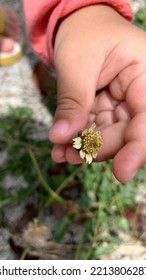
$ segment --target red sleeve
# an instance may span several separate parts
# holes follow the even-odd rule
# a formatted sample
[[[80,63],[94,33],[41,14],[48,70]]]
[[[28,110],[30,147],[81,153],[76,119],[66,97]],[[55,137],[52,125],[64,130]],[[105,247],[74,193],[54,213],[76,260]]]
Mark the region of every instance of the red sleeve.
[[[27,0],[23,0],[24,8],[26,19],[26,24],[30,40],[33,48],[36,53],[43,59],[45,63],[49,64],[51,67],[53,64],[53,41],[54,31],[57,24],[58,20],[78,9],[90,5],[103,3],[110,5],[115,9],[128,20],[133,20],[133,13],[127,0],[37,0],[33,1]]]

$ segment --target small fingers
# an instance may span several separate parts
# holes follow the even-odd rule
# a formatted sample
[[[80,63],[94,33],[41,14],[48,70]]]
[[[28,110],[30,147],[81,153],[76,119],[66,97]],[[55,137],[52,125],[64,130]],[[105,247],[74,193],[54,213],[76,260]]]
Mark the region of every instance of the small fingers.
[[[124,144],[124,132],[127,126],[127,122],[118,122],[120,123],[115,123],[115,124],[105,128],[101,131],[103,139],[103,147],[99,152],[97,157],[98,158],[93,161],[97,161],[97,162],[105,160],[113,157],[119,150]],[[79,152],[72,147],[72,145],[55,145],[52,151],[52,157],[56,162],[60,163],[66,161],[72,164],[78,164],[83,162],[79,155]]]
[[[121,182],[127,182],[133,178],[133,177],[137,172],[146,162],[146,142],[142,142],[134,141],[126,144],[117,154],[113,160],[113,172],[116,178]]]
[[[125,139],[127,144],[118,152],[113,161],[113,171],[118,180],[125,182],[129,181],[136,173],[140,167],[146,163],[146,128],[145,130],[146,124],[146,113],[142,112],[135,115],[133,119],[130,122],[125,132]]]
[[[66,162],[66,156],[65,158],[66,149],[66,145],[54,145],[54,146],[51,152],[51,156],[53,160],[57,163],[61,163]]]

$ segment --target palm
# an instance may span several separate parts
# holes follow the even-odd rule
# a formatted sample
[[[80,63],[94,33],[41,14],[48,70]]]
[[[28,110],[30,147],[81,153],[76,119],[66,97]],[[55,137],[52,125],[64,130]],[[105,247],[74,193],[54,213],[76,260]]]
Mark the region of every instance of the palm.
[[[145,127],[146,123],[146,97],[145,93],[146,85],[146,66],[141,63],[140,58],[137,63],[131,61],[130,65],[122,69],[115,78],[113,78],[109,86],[96,96],[93,105],[92,112],[97,126],[102,132],[105,143],[104,148],[98,156],[97,161],[113,158],[113,164],[114,174],[122,181],[128,181],[146,161],[146,131]],[[132,77],[136,77],[133,80]]]
[[[145,127],[146,123],[146,97],[145,93],[146,83],[146,74],[141,73],[141,64],[137,65],[137,69],[139,69],[136,74],[132,73],[131,76],[135,76],[134,80],[127,79],[127,85],[125,82],[124,78],[129,71],[129,67],[122,70],[112,81],[108,86],[96,94],[92,107],[91,113],[89,118],[89,122],[96,121],[97,129],[102,132],[104,144],[103,149],[99,153],[96,161],[107,160],[105,159],[113,158],[113,170],[116,177],[121,181],[128,181],[135,173],[146,161],[146,131]],[[69,162],[74,163],[80,162],[79,157],[69,146],[66,150],[66,158]],[[123,83],[126,87],[126,91],[122,91]],[[130,66],[130,71],[132,71],[132,67],[136,67],[134,65]]]
[[[97,129],[102,131],[106,144],[102,153],[99,153],[99,155],[98,159],[100,160],[104,160],[109,158],[113,158],[113,157],[117,152],[124,144],[125,140],[124,134],[127,127],[130,122],[130,114],[128,110],[127,105],[125,100],[120,100],[120,101],[113,98],[108,88],[106,88],[101,92],[96,95],[91,114],[91,120],[96,122],[97,128]]]

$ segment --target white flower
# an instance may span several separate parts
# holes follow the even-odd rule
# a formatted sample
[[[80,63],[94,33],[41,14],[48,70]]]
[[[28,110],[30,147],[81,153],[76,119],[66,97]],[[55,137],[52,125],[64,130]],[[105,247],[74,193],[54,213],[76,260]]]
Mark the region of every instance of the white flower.
[[[79,150],[79,153],[81,158],[86,160],[86,163],[90,164],[97,156],[99,149],[101,149],[103,146],[103,140],[101,134],[101,132],[99,131],[94,132],[95,127],[96,129],[96,125],[94,122],[89,129],[84,129],[80,135],[80,136],[73,138],[73,147],[77,150]]]

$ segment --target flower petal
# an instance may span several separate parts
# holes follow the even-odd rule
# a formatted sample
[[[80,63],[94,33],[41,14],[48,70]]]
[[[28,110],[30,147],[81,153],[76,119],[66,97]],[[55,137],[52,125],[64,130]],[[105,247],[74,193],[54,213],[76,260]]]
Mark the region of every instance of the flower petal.
[[[81,136],[83,136],[87,134],[88,133],[88,129],[84,129],[86,130],[83,130]]]
[[[94,130],[96,127],[96,123],[94,122],[88,130],[90,132],[94,132]]]
[[[98,154],[98,152],[94,154],[92,154],[92,156],[95,160]]]
[[[73,139],[73,147],[76,149],[80,149],[82,145],[81,140],[81,138],[79,137],[77,137]]]
[[[91,164],[91,163],[93,159],[91,154],[86,154],[86,163]]]
[[[84,159],[86,155],[84,151],[80,150],[80,153],[79,151],[81,159]]]

